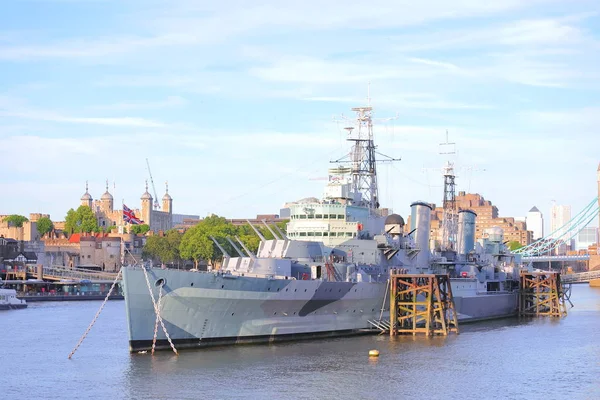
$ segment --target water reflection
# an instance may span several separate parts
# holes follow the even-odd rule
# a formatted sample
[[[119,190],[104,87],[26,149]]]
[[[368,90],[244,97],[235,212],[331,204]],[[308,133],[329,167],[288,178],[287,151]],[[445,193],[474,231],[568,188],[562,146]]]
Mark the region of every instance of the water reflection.
[[[295,399],[350,398],[380,399],[395,395],[404,398],[519,399],[542,398],[600,399],[598,380],[600,373],[600,342],[594,334],[600,330],[600,290],[578,285],[573,288],[574,307],[564,319],[508,319],[461,325],[460,334],[441,337],[375,335],[267,345],[258,345],[183,351],[177,356],[167,351],[155,354],[128,354],[124,302],[109,302],[95,327],[71,361],[67,357],[99,306],[99,302],[33,304],[27,309],[0,314],[0,331],[4,333],[5,342],[1,348],[0,385],[5,389],[1,398],[88,398],[137,399],[218,399],[291,398]],[[371,348],[381,351],[378,359],[367,356]]]

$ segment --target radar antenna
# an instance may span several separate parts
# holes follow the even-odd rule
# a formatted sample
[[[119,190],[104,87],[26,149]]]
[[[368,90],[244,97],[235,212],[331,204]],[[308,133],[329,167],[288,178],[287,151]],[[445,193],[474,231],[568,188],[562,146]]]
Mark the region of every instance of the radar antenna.
[[[152,186],[154,196],[154,200],[153,207],[156,209],[160,209],[160,205],[158,201],[158,196],[156,191],[155,186],[151,172],[148,158],[146,158],[146,162],[149,175],[151,184]]]

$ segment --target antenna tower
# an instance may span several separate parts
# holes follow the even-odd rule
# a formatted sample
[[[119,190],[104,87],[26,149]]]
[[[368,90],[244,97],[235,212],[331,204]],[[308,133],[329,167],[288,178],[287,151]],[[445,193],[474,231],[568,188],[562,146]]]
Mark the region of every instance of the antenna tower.
[[[442,240],[442,250],[456,250],[456,246],[458,233],[458,212],[456,203],[454,163],[447,160],[443,169],[444,183],[443,213],[442,226],[443,231]],[[451,155],[455,154],[455,143],[448,142],[448,133],[446,130],[446,141],[440,144],[440,155]]]
[[[154,200],[153,207],[156,209],[160,209],[160,205],[158,201],[158,198],[150,168],[150,166],[148,158],[146,158],[146,162],[149,175],[153,191],[154,196]]]
[[[345,156],[337,160],[331,161],[331,163],[346,163],[350,164],[352,179],[352,189],[354,193],[360,193],[362,196],[362,204],[357,204],[367,206],[372,210],[379,209],[379,200],[376,167],[377,162],[390,162],[399,160],[377,152],[374,142],[373,127],[372,108],[370,104],[370,83],[367,98],[368,106],[356,107],[351,109],[357,115],[353,126],[344,128],[347,132],[347,141],[353,142],[350,153]],[[385,158],[381,160],[376,160],[376,153]],[[348,118],[342,116],[343,119],[348,122]],[[394,119],[389,117],[387,120]]]

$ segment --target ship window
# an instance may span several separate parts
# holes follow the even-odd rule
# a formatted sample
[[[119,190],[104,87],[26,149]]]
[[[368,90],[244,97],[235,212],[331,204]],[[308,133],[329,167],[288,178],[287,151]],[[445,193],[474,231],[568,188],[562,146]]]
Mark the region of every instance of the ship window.
[[[315,219],[322,219],[322,215],[320,214],[316,214],[315,217]]]
[[[315,232],[315,236],[322,236],[322,232]]]
[[[344,215],[340,214],[338,216],[337,214],[337,219],[343,219],[346,217]]]
[[[315,235],[314,232],[308,232],[307,235],[310,236],[314,236]]]
[[[337,236],[344,236],[344,232],[339,232],[338,231]]]
[[[334,214],[329,214],[329,218],[331,219],[335,219],[336,217],[336,215]]]
[[[323,219],[328,219],[329,217],[329,215],[328,214],[324,214],[323,217]]]
[[[313,219],[314,217],[314,215],[312,214],[310,214],[306,217],[309,219]]]
[[[346,236],[348,237],[352,237],[353,236],[352,232],[346,232]]]
[[[300,215],[299,218],[302,219],[306,219],[306,215]]]
[[[301,232],[300,231],[299,236],[306,236],[306,232]]]
[[[323,232],[323,236],[328,236],[328,232]]]

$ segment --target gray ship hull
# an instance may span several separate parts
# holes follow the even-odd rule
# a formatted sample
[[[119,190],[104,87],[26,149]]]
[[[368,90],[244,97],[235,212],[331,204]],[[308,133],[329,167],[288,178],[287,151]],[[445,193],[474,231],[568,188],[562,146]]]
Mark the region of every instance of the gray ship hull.
[[[147,270],[151,289],[155,298],[159,297],[158,282],[164,280],[160,311],[167,330],[177,348],[192,348],[221,345],[273,342],[279,341],[352,335],[368,332],[371,327],[369,322],[380,319],[382,306],[387,310],[389,301],[386,297],[386,283],[353,282],[330,282],[318,280],[273,279],[258,277],[158,269]],[[123,278],[129,334],[130,352],[150,350],[154,335],[155,315],[147,283],[142,268],[123,268]],[[469,296],[454,297],[460,322],[503,317],[513,315],[516,310],[516,294]],[[157,337],[157,349],[169,349],[169,344],[159,326]],[[383,318],[389,318],[389,314],[385,311]]]

